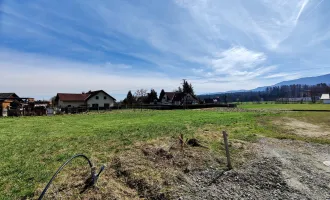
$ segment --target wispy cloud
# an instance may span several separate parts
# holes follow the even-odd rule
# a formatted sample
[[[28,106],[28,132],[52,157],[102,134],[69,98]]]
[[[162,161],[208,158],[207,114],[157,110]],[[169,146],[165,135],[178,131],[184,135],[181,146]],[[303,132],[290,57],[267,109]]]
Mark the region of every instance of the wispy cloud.
[[[216,54],[214,59],[212,59],[211,63],[216,72],[221,73],[228,71],[233,70],[246,69],[252,69],[256,67],[262,63],[266,60],[266,57],[264,53],[251,51],[243,47],[240,47],[236,46],[219,53]]]
[[[301,5],[298,4],[299,9],[300,8],[296,18],[294,22],[295,24],[296,25],[298,21],[300,16],[301,16],[301,14],[304,10],[305,7],[309,1],[310,0],[305,0],[300,3]]]
[[[208,90],[219,91],[223,90],[251,88],[255,86],[268,85],[291,77],[290,69],[299,67],[302,71],[299,76],[327,73],[327,69],[310,70],[313,66],[329,64],[330,60],[328,56],[330,28],[327,23],[330,15],[327,11],[330,6],[329,1],[315,0],[248,0],[179,0],[150,2],[142,1],[75,1],[22,1],[13,0],[2,3],[0,10],[0,47],[5,49],[0,56],[9,55],[0,67],[7,65],[42,70],[57,70],[56,74],[61,70],[77,70],[85,75],[92,71],[93,77],[106,76],[119,76],[133,80],[129,82],[134,88],[137,76],[143,77],[146,84],[147,78],[143,74],[156,75],[163,85],[172,84],[177,86],[180,79],[190,77],[199,91]],[[13,55],[21,56],[20,53],[28,53],[29,57],[18,59]],[[302,58],[309,62],[301,62]],[[68,66],[65,69],[58,66]],[[223,85],[216,84],[221,81]]]
[[[274,78],[276,79],[281,78],[285,80],[295,79],[301,77],[300,73],[275,73],[277,74],[272,74],[264,77],[264,78],[269,79],[274,79]]]
[[[109,73],[109,67],[127,67],[129,66],[118,64],[114,65],[107,63],[103,65],[87,64],[70,60],[58,59],[46,56],[40,56],[36,54],[25,53],[21,53],[13,51],[8,51],[0,50],[0,69],[7,69],[2,71],[2,87],[7,90],[3,92],[16,92],[23,96],[33,96],[49,98],[59,92],[80,92],[88,90],[92,90],[103,89],[111,93],[116,97],[120,99],[124,98],[128,90],[136,90],[142,88],[150,89],[153,88],[159,91],[164,88],[167,91],[171,91],[179,86],[181,82],[181,78],[174,78],[165,74],[145,71],[131,73],[129,69],[125,72],[121,71],[113,71]],[[193,83],[196,91],[200,93],[207,92],[237,89],[244,87],[247,83],[243,81],[234,85],[228,80],[224,79],[222,85],[217,85],[213,83],[217,80],[204,81],[196,77],[188,80]],[[251,89],[259,85],[259,81],[248,81]]]

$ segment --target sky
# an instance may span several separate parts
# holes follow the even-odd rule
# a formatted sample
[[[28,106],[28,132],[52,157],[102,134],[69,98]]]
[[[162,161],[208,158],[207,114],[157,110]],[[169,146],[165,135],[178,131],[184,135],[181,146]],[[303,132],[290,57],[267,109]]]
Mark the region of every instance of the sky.
[[[330,0],[165,0],[161,1],[149,0],[58,0],[54,1],[42,0],[0,0],[0,92],[14,92],[20,96],[47,99],[59,93],[79,93],[85,91],[102,89],[119,100],[124,98],[129,90],[135,91],[140,88],[171,91],[179,87],[183,79],[187,79],[193,86],[197,94],[255,88],[302,77],[322,75],[330,72],[330,11]]]

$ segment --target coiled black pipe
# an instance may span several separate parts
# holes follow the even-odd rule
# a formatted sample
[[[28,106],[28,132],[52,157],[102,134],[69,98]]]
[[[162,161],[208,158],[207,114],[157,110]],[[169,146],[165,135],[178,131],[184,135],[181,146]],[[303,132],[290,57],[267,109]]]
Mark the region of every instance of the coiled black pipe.
[[[95,168],[94,168],[92,163],[87,156],[86,156],[82,154],[79,154],[75,155],[65,162],[55,173],[48,183],[39,197],[38,200],[42,200],[47,191],[51,184],[61,170],[74,159],[80,157],[84,158],[88,163],[91,169],[91,180],[90,184],[91,186],[95,184],[96,184],[98,178],[101,172],[104,170],[105,166],[103,165],[100,170],[98,174],[95,174]]]

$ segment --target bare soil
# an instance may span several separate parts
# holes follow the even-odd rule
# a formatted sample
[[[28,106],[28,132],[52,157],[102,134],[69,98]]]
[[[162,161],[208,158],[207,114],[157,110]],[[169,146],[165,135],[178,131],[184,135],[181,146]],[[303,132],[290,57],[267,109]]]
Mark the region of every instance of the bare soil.
[[[170,199],[194,199],[198,200],[207,199],[330,199],[330,168],[322,162],[330,161],[330,146],[291,140],[283,140],[263,138],[256,143],[249,144],[245,143],[240,145],[232,144],[231,149],[244,149],[243,151],[249,155],[243,165],[236,165],[234,170],[226,171],[225,166],[225,158],[221,155],[212,153],[209,149],[202,146],[186,146],[182,149],[177,141],[161,141],[145,144],[139,144],[130,151],[116,155],[100,178],[97,188],[92,188],[80,195],[72,198],[69,192],[65,199],[157,199],[163,200]]]
[[[330,131],[325,127],[302,121],[292,118],[285,117],[287,118],[282,118],[282,120],[276,122],[277,125],[281,125],[290,130],[295,134],[310,137],[317,137],[326,136],[330,135]]]

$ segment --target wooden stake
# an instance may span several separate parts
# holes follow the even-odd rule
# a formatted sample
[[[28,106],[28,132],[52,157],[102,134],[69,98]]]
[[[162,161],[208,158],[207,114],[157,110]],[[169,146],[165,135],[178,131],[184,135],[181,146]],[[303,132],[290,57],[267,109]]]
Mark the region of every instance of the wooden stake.
[[[223,135],[225,147],[227,160],[227,166],[230,171],[232,168],[230,157],[230,155],[228,143],[228,135],[225,130],[224,132],[223,130]]]
[[[183,140],[183,134],[180,135],[180,140],[181,150],[183,150],[184,141]]]

